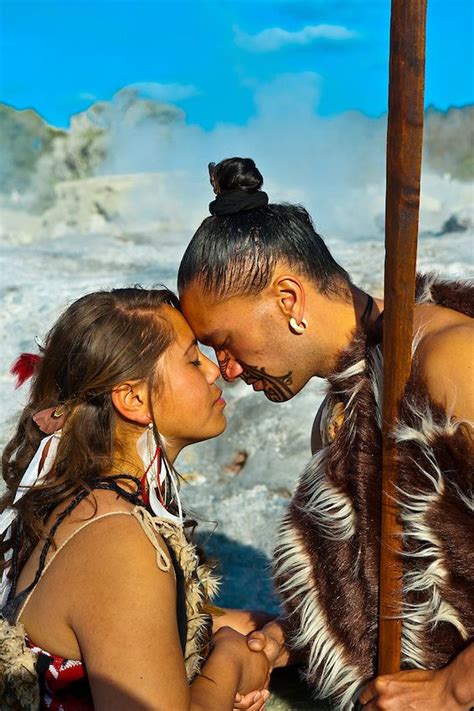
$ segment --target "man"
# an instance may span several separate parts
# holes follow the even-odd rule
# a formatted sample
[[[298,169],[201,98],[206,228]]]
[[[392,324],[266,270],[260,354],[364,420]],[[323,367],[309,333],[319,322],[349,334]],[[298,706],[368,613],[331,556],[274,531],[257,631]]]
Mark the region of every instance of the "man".
[[[328,379],[329,393],[315,418],[312,434],[313,457],[302,476],[280,531],[273,572],[286,612],[285,624],[292,650],[304,660],[307,680],[321,696],[330,698],[345,710],[358,695],[365,709],[405,708],[462,709],[474,704],[473,674],[474,647],[468,643],[474,634],[472,497],[474,460],[471,423],[474,419],[474,382],[472,378],[474,289],[426,277],[418,280],[414,325],[414,354],[412,374],[401,409],[396,435],[400,459],[400,507],[404,530],[404,554],[402,662],[405,669],[435,669],[439,671],[407,671],[369,683],[359,696],[361,686],[375,675],[377,623],[381,445],[381,408],[383,363],[381,343],[383,304],[353,284],[347,272],[334,260],[303,207],[270,204],[261,189],[263,179],[252,160],[235,158],[213,166],[211,178],[217,197],[210,206],[211,213],[194,235],[180,266],[178,284],[183,312],[201,342],[214,347],[224,379],[240,378],[275,403],[291,399],[314,376]],[[273,643],[279,636],[278,625],[268,626],[266,637],[256,635],[254,645]]]

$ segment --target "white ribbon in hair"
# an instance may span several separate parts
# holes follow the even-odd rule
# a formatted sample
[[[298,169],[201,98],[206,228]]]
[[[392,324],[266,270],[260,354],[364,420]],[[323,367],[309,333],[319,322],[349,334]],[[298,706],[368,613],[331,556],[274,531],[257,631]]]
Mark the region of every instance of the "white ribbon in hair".
[[[175,473],[170,471],[167,472],[164,466],[158,472],[158,457],[153,460],[156,450],[156,442],[152,431],[148,429],[138,438],[136,447],[139,455],[143,462],[146,471],[148,469],[146,478],[148,483],[149,502],[152,510],[155,516],[183,525],[183,515]],[[165,501],[166,499],[166,491],[168,484],[168,476],[174,491],[174,495],[178,508],[178,516],[171,513],[166,509],[160,501],[156,492],[157,481],[160,485],[165,484]]]
[[[15,504],[34,486],[43,482],[51,470],[54,463],[62,430],[58,431],[42,439],[36,452],[21,479],[16,492],[13,503]],[[6,537],[11,536],[11,528],[18,514],[17,510],[12,506],[8,506],[0,515],[0,535],[9,529]],[[10,582],[7,577],[9,565],[3,571],[2,579],[0,585],[0,608],[5,603],[10,589]],[[6,553],[4,559],[6,563],[12,558],[12,549],[10,548]],[[40,472],[40,467],[44,452],[49,443],[50,444],[45,460]]]

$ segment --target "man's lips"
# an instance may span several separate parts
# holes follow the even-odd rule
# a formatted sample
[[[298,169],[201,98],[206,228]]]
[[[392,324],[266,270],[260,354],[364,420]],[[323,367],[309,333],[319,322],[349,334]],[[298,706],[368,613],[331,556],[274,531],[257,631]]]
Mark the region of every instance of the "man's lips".
[[[245,374],[245,371],[240,377],[247,385],[252,386],[255,391],[261,391],[265,389],[264,382],[262,379],[257,379]]]
[[[244,371],[239,377],[248,385],[252,385],[257,382],[260,380],[249,375],[247,375]]]

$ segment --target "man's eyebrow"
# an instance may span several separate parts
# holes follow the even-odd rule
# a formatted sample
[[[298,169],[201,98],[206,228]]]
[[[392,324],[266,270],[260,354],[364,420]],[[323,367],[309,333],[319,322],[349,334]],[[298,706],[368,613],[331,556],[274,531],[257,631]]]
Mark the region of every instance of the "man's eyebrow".
[[[199,340],[203,343],[214,343],[219,342],[223,339],[220,338],[220,333],[217,329],[208,333],[201,334],[201,335]]]
[[[190,344],[184,353],[184,355],[187,355],[190,350],[194,347],[197,347],[197,339],[194,339]]]

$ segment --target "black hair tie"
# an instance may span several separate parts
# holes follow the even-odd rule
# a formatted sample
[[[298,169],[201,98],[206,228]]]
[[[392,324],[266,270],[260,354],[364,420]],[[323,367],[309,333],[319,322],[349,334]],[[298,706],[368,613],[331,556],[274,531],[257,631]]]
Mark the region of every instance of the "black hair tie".
[[[256,209],[267,206],[269,202],[268,194],[263,191],[259,190],[251,192],[237,188],[219,193],[217,197],[209,205],[209,210],[212,215],[229,215],[238,213],[242,211]]]

